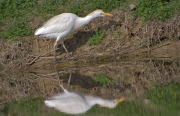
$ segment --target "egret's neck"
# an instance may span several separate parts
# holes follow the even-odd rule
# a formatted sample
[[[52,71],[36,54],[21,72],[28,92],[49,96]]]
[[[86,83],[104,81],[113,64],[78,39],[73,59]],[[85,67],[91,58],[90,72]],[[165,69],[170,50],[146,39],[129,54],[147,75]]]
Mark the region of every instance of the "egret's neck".
[[[85,98],[86,98],[89,105],[92,106],[97,104],[103,106],[105,105],[103,104],[105,104],[109,101],[104,99],[103,99],[99,97],[89,96],[85,96]]]
[[[88,24],[92,19],[96,18],[97,17],[92,15],[88,15],[85,17],[79,17],[77,21],[76,20],[76,24],[75,29],[77,29]]]
[[[89,23],[92,19],[97,18],[97,16],[95,15],[88,15],[82,19],[84,20],[84,21]]]

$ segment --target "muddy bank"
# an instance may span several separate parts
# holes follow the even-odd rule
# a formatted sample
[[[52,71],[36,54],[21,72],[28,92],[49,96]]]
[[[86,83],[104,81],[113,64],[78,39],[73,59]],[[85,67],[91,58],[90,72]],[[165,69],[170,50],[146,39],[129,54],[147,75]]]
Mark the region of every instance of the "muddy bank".
[[[103,60],[105,58],[117,60],[112,57],[123,57],[132,59],[140,57],[144,58],[148,57],[175,58],[179,58],[178,48],[179,50],[180,28],[180,16],[177,15],[163,22],[156,20],[149,22],[143,24],[139,17],[135,17],[131,15],[126,11],[114,10],[111,12],[114,16],[111,18],[102,18],[96,19],[86,26],[78,31],[68,36],[65,44],[71,55],[71,59],[90,59],[102,57]],[[0,55],[1,68],[7,69],[5,68],[20,69],[26,67],[31,64],[39,63],[40,66],[44,61],[51,63],[48,59],[52,59],[53,56],[52,53],[45,56],[39,59],[38,56],[46,53],[49,51],[51,51],[55,40],[50,40],[39,38],[34,37],[32,33],[32,36],[24,37],[26,42],[9,42],[6,40],[0,40],[0,46],[1,50]],[[98,30],[101,30],[107,32],[107,36],[105,40],[100,44],[96,46],[91,46],[87,44],[88,38],[93,36]],[[67,58],[65,58],[66,54],[63,48],[59,42],[57,53],[60,60],[58,61],[66,61]],[[33,22],[34,22],[32,19],[32,27],[35,27]],[[33,62],[32,63],[33,59],[37,59],[37,61]],[[38,25],[37,22],[35,24]]]

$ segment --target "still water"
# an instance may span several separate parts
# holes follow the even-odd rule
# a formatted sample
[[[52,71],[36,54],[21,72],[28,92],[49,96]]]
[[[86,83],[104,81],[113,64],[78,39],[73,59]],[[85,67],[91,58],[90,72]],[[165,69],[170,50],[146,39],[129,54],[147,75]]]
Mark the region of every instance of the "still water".
[[[61,63],[55,65],[52,63],[45,64],[42,66],[37,65],[35,67],[22,70],[17,70],[6,72],[1,72],[0,77],[1,77],[0,92],[1,94],[0,99],[2,115],[17,116],[50,116],[68,115],[54,110],[56,109],[46,107],[43,101],[47,98],[53,96],[62,91],[59,85],[58,80],[57,71],[59,74],[59,78],[63,83],[63,85],[66,89],[68,80],[70,73],[72,74],[69,90],[72,90],[92,95],[101,97],[107,99],[112,99],[116,98],[125,97],[127,100],[119,104],[116,108],[112,109],[105,108],[96,106],[91,109],[83,115],[88,116],[94,115],[101,116],[107,116],[128,115],[132,116],[137,115],[150,115],[148,116],[157,115],[175,115],[173,116],[180,115],[180,82],[179,84],[180,76],[180,62],[177,60],[147,59],[142,60],[124,61],[108,61],[101,63],[79,63],[77,62],[72,66],[70,62],[65,64]]]

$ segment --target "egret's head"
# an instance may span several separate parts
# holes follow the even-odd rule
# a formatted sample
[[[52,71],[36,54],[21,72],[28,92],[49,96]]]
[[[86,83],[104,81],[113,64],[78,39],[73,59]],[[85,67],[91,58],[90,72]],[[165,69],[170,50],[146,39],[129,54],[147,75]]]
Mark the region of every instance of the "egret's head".
[[[125,98],[123,96],[122,98],[113,100],[109,100],[105,103],[100,105],[102,106],[100,107],[104,107],[113,108],[117,106],[117,104],[125,100]]]
[[[108,16],[110,17],[114,15],[107,13],[103,12],[105,11],[100,10],[97,10],[93,11],[93,12],[89,14],[89,16],[92,15],[97,17],[101,17]]]

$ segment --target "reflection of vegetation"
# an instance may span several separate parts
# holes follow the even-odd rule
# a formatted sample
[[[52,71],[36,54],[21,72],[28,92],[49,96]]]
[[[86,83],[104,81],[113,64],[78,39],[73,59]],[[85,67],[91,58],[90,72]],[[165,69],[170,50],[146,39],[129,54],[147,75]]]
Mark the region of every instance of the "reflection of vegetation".
[[[120,116],[118,115],[125,116],[155,116],[159,115],[166,116],[175,116],[180,115],[180,111],[179,110],[180,106],[179,101],[180,103],[180,83],[173,83],[166,86],[160,87],[162,86],[155,86],[151,91],[147,92],[144,96],[148,98],[150,102],[148,103],[141,102],[140,100],[127,101],[120,103],[117,107],[113,109],[109,109],[95,106],[91,110],[86,113],[86,116],[99,115],[99,114],[107,116],[112,116],[110,115],[116,116]],[[23,100],[18,101],[13,103],[10,103],[5,106],[5,112],[11,116],[60,116],[70,116],[53,109],[44,106],[42,100],[43,99],[36,100],[32,99],[27,101]]]
[[[8,116],[8,115],[11,116],[30,116],[34,115],[35,116],[40,115],[40,112],[42,112],[42,108],[41,110],[42,107],[41,107],[43,103],[42,104],[42,99],[32,99],[28,100],[22,99],[21,100],[11,103],[10,103],[5,106],[4,113]]]
[[[104,74],[100,74],[96,75],[93,79],[94,81],[103,85],[104,86],[108,86],[112,85],[114,81],[113,78],[111,78],[109,77]]]
[[[97,45],[101,43],[105,38],[106,37],[106,33],[102,31],[97,31],[99,32],[95,32],[97,33],[93,36],[89,38],[88,43],[91,45]]]
[[[50,111],[46,110],[51,108],[47,108],[44,104],[42,99],[30,99],[28,100],[22,99],[16,102],[10,103],[5,106],[4,111],[5,116],[7,115],[8,116],[61,116],[59,115],[64,116],[63,114],[55,110]]]
[[[146,94],[147,98],[151,99],[153,103],[160,107],[161,107],[164,112],[170,111],[176,113],[177,113],[177,112],[180,108],[180,83],[172,83],[168,85],[163,87],[157,86],[154,87],[152,91]],[[179,114],[180,116],[180,112],[179,110]]]

